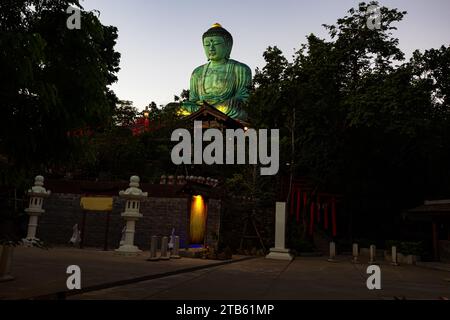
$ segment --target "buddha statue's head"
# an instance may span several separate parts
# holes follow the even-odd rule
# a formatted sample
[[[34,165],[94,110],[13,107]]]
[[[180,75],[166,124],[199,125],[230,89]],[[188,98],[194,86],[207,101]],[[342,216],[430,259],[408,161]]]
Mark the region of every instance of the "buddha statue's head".
[[[220,62],[228,60],[230,56],[233,44],[233,39],[231,34],[219,24],[216,23],[207,31],[203,34],[203,46],[207,57],[209,61]]]

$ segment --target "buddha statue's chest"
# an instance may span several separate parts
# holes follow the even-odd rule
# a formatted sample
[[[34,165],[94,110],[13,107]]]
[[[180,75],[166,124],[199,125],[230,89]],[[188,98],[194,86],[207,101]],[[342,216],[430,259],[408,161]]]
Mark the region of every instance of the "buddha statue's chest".
[[[213,67],[209,66],[204,75],[203,81],[204,85],[205,93],[210,95],[214,95],[223,93],[228,87],[230,82],[229,75],[227,72],[227,65],[221,65]]]

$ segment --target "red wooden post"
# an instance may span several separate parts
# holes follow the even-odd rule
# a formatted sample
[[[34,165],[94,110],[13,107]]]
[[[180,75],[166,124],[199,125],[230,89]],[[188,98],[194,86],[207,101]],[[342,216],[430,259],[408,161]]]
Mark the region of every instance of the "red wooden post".
[[[324,227],[327,231],[329,226],[328,215],[328,210],[329,202],[326,202],[324,206]]]
[[[320,212],[321,208],[320,197],[318,197],[317,200],[317,223],[319,224],[321,221]]]
[[[303,215],[302,213],[303,219],[303,224],[306,225],[306,221],[307,207],[307,194],[305,191],[303,194]]]
[[[291,186],[291,190],[290,207],[290,215],[293,215],[294,210],[294,206],[295,194],[296,190],[294,186],[294,185]]]
[[[313,235],[314,219],[315,208],[315,204],[312,200],[311,204],[310,215],[310,229],[309,231],[310,235]]]
[[[333,237],[336,236],[337,232],[336,223],[336,201],[335,197],[332,197],[332,233]]]
[[[299,188],[297,191],[297,203],[296,218],[297,222],[299,222],[300,214],[300,206],[301,204],[300,199],[301,195],[301,191]]]

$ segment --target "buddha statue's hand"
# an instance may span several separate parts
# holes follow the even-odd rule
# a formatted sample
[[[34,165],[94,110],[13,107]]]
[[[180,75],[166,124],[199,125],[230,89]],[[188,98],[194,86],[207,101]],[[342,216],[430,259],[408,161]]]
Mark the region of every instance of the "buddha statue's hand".
[[[225,100],[224,102],[220,103],[218,109],[222,104],[224,111],[220,110],[230,117],[241,120],[247,120],[248,116],[246,112],[243,108],[243,102],[239,99],[232,98],[232,99]]]

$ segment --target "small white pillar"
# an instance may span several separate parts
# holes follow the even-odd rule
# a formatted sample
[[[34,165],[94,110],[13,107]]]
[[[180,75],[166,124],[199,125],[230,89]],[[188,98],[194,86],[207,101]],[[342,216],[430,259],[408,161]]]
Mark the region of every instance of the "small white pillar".
[[[174,239],[174,247],[170,257],[172,259],[179,259],[182,257],[179,254],[180,239],[179,236],[175,236]]]
[[[14,277],[11,273],[14,247],[9,245],[0,245],[0,283],[16,279]]]
[[[391,264],[395,266],[398,266],[397,251],[397,250],[396,246],[392,246],[391,252],[392,254],[392,262]]]
[[[375,245],[371,245],[370,248],[369,264],[375,264],[376,262],[376,247]]]
[[[124,191],[120,191],[119,194],[120,197],[126,199],[125,211],[120,215],[126,220],[125,238],[122,245],[115,251],[118,253],[127,255],[130,254],[138,254],[142,252],[138,247],[134,245],[135,227],[136,221],[143,216],[139,211],[141,201],[148,196],[148,192],[143,192],[139,187],[140,180],[138,176],[131,176],[130,181],[129,188]]]
[[[161,246],[161,260],[169,260],[170,258],[169,254],[168,253],[168,238],[169,237],[166,236],[162,237]]]
[[[290,254],[290,250],[285,248],[285,242],[286,220],[286,202],[276,202],[275,225],[275,247],[270,249],[270,253],[266,257],[267,259],[284,260],[292,260],[293,256]]]
[[[150,255],[149,261],[158,261],[159,259],[159,257],[157,255],[158,237],[156,236],[152,236],[151,240]]]
[[[359,252],[359,248],[357,243],[354,243],[353,246],[352,254],[353,256],[353,263],[357,263],[358,262]]]
[[[336,247],[335,242],[330,242],[330,255],[328,261],[331,262],[337,262],[336,257]]]
[[[42,209],[43,199],[49,196],[51,192],[46,190],[43,186],[44,184],[44,177],[39,175],[35,177],[35,182],[33,188],[29,189],[27,193],[30,198],[29,203],[29,207],[24,210],[29,216],[29,220],[27,234],[26,238],[22,239],[23,244],[27,246],[32,246],[36,242],[40,240],[36,236],[38,224],[39,217],[46,211]]]

